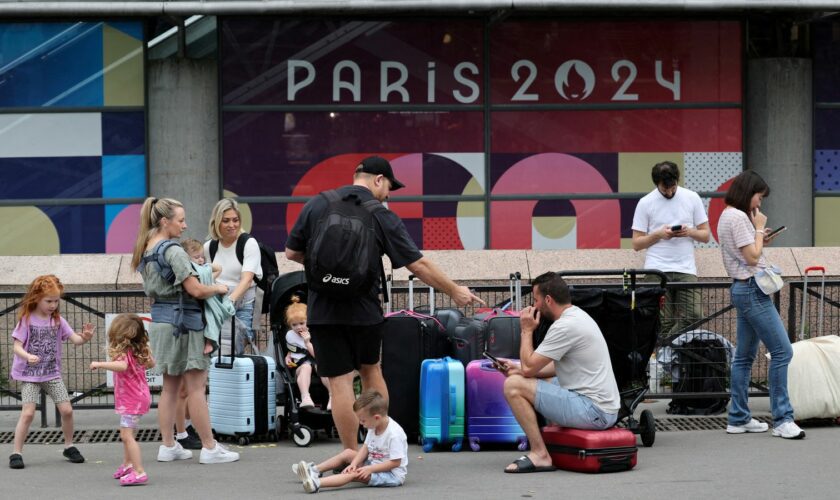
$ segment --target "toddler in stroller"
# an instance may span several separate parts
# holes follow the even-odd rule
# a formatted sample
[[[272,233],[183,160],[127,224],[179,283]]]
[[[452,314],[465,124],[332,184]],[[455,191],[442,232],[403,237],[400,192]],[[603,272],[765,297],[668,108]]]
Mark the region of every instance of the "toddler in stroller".
[[[314,352],[305,349],[306,341],[301,333],[309,333],[303,329],[295,330],[290,319],[301,319],[305,328],[306,312],[306,300],[308,289],[303,270],[280,275],[272,284],[270,315],[270,321],[279,376],[279,381],[284,387],[282,398],[278,403],[283,407],[283,416],[279,420],[279,435],[288,432],[295,444],[302,447],[309,446],[317,430],[324,430],[329,436],[335,433],[331,412],[323,409],[329,405],[329,393],[321,378],[317,377],[314,363],[307,363],[303,360],[307,357],[314,358]],[[309,383],[300,387],[302,368],[304,373],[308,371]],[[297,336],[299,341],[290,348],[286,338],[293,339]],[[297,372],[298,383],[294,383],[295,379],[293,370]],[[306,394],[308,401],[303,398]],[[287,319],[291,310],[291,317]]]
[[[286,322],[290,327],[285,336],[285,341],[287,352],[284,360],[287,367],[294,370],[296,382],[301,397],[300,408],[311,408],[315,406],[309,390],[315,364],[315,355],[310,336],[306,323],[306,315],[307,309],[306,304],[301,303],[300,297],[294,295],[291,299],[291,303],[286,310]],[[329,392],[329,384],[327,378],[321,377],[319,378]],[[326,410],[331,410],[331,397],[326,406]]]

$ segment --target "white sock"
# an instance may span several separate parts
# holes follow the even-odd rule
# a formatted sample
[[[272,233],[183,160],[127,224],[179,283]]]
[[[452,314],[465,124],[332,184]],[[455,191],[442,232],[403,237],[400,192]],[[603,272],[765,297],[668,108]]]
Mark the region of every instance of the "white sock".
[[[180,432],[175,435],[176,440],[179,440],[187,438],[189,435],[186,431],[184,432]]]
[[[191,419],[185,419],[185,428],[187,428],[191,426]]]

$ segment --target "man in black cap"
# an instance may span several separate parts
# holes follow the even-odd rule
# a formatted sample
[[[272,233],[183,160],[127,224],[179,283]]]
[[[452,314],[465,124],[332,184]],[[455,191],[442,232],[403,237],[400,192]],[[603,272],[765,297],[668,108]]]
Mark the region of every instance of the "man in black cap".
[[[317,362],[319,375],[329,378],[332,405],[333,419],[338,430],[344,449],[357,449],[358,420],[352,408],[355,397],[353,389],[354,370],[359,371],[364,389],[374,389],[387,398],[388,392],[380,367],[380,356],[384,318],[378,294],[379,286],[375,286],[349,299],[341,299],[326,293],[319,293],[310,285],[308,300],[308,324]],[[376,209],[371,209],[378,250],[376,262],[366,264],[381,265],[381,255],[387,254],[394,269],[405,267],[424,282],[449,295],[455,303],[461,306],[474,302],[485,303],[464,286],[459,286],[449,278],[431,261],[422,255],[398,216],[383,206],[374,203]],[[340,187],[336,191],[343,201],[353,197],[358,204],[370,206],[370,200],[387,201],[391,191],[405,187],[395,177],[390,163],[382,157],[372,156],[363,160],[356,168],[352,185]],[[332,208],[326,192],[306,203],[293,228],[286,243],[285,255],[289,259],[303,264],[308,250],[326,222],[324,215]]]

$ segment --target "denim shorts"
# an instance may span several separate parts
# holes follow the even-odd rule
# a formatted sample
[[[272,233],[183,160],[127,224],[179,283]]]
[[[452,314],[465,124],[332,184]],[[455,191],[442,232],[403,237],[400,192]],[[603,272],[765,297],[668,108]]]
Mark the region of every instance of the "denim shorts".
[[[392,472],[388,471],[386,472],[377,472],[371,474],[368,486],[375,487],[394,487],[401,486],[403,483],[398,476],[397,476]]]
[[[603,430],[611,427],[616,423],[617,414],[606,413],[589,398],[574,391],[570,391],[560,387],[556,377],[549,381],[538,379],[535,398],[535,409],[549,420],[561,426],[580,429],[597,430]]]

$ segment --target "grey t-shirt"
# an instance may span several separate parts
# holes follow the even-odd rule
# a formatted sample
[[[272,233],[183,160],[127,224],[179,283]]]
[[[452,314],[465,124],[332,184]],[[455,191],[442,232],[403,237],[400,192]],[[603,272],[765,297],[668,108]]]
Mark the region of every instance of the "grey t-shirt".
[[[557,320],[551,325],[544,339],[535,352],[554,361],[556,375],[560,386],[568,390],[574,391],[589,398],[606,413],[613,414],[617,413],[620,407],[619,391],[612,368],[607,344],[596,322],[584,311],[576,306],[571,306],[565,310]]]

